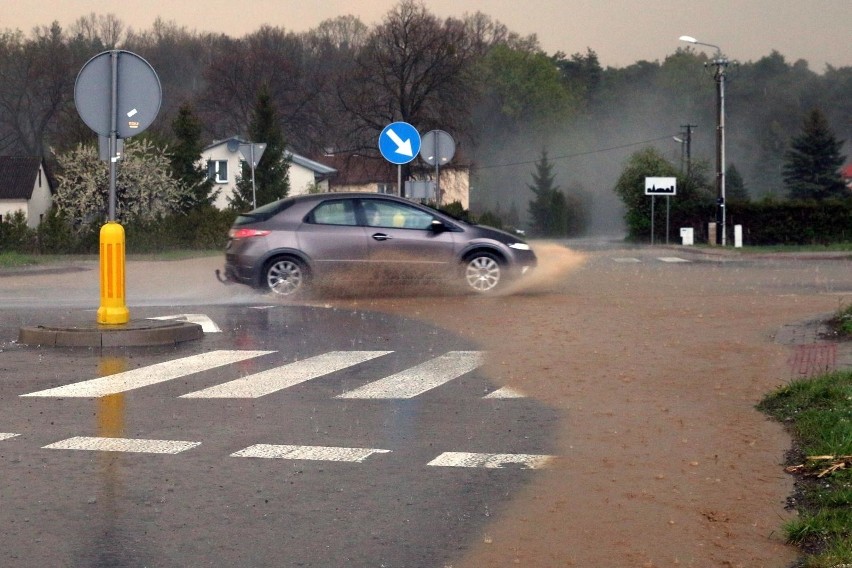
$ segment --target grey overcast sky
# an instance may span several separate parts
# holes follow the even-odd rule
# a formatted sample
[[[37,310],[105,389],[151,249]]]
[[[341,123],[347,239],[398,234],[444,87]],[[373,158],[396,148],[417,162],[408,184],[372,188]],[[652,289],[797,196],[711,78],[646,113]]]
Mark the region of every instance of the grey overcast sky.
[[[521,35],[536,34],[545,51],[571,54],[593,49],[604,66],[624,67],[639,60],[660,61],[685,43],[677,41],[680,35],[690,35],[703,42],[719,45],[727,57],[744,62],[756,60],[777,50],[791,63],[804,58],[815,72],[823,72],[827,63],[835,67],[852,66],[852,0],[608,0],[425,0],[424,4],[433,13],[442,18],[480,11],[503,23]],[[81,16],[91,14],[114,14],[128,26],[138,30],[149,30],[157,17],[199,32],[221,32],[233,37],[240,37],[266,24],[297,32],[309,30],[326,19],[351,13],[368,25],[377,24],[398,3],[394,0],[148,0],[43,0],[36,2],[0,0],[0,29],[19,29],[27,34],[36,26],[47,25],[56,20],[65,28]]]

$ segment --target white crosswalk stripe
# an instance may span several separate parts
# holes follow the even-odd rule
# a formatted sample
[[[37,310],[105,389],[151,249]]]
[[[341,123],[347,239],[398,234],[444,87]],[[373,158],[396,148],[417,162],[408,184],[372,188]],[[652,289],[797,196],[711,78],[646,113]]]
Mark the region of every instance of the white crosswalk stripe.
[[[19,436],[19,434],[11,433],[0,433],[0,441],[10,439],[14,437]]]
[[[688,263],[692,261],[685,259],[678,257],[657,257],[656,261],[657,260],[667,263]],[[643,261],[641,259],[633,257],[616,257],[611,260],[617,263],[622,263],[626,264],[633,263],[640,263]]]
[[[358,364],[391,353],[390,351],[334,351],[248,376],[201,390],[185,394],[180,398],[257,398]]]
[[[517,466],[529,469],[539,469],[547,466],[554,456],[546,455],[516,454],[499,454],[452,452],[445,452],[427,464],[428,466],[447,467],[476,468],[504,468],[508,466]]]
[[[275,459],[326,461],[351,462],[362,462],[372,455],[389,453],[392,451],[384,449],[313,446],[279,445],[258,444],[232,454],[231,457],[247,457]]]
[[[494,391],[482,398],[491,399],[505,399],[524,398],[527,396],[519,390],[508,386],[503,387]]]
[[[71,438],[44,446],[44,449],[55,449],[101,451],[137,453],[172,454],[176,454],[198,446],[202,442],[196,442],[169,440],[155,440],[100,437],[89,437],[81,436]]]
[[[452,351],[421,364],[348,392],[341,394],[336,398],[351,399],[409,399],[435,388],[474,370],[482,364],[484,359],[482,351]]]
[[[99,378],[22,395],[24,397],[101,397],[128,391],[172,380],[180,377],[272,353],[272,351],[229,351],[224,350],[209,352],[156,364]]]

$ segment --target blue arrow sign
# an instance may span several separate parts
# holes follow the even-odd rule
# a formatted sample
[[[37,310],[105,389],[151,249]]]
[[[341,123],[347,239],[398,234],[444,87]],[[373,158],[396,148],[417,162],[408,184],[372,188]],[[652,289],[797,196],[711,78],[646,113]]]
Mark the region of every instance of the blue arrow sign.
[[[382,131],[379,137],[379,148],[382,155],[385,159],[394,164],[405,164],[411,161],[418,155],[421,145],[421,137],[415,128],[411,125],[405,122],[394,122],[385,127]]]

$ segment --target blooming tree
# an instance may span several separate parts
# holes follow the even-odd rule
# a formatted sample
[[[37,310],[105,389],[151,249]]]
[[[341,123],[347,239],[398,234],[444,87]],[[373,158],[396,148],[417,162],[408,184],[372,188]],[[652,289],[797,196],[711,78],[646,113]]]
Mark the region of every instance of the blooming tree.
[[[158,148],[150,141],[128,139],[125,144],[124,153],[117,164],[116,187],[116,220],[122,222],[150,221],[178,211],[185,192],[178,180],[171,176],[170,158],[165,149]],[[97,149],[91,146],[80,144],[75,149],[56,156],[59,171],[56,176],[58,183],[54,197],[54,206],[77,228],[107,220],[109,188],[109,165],[100,160]]]

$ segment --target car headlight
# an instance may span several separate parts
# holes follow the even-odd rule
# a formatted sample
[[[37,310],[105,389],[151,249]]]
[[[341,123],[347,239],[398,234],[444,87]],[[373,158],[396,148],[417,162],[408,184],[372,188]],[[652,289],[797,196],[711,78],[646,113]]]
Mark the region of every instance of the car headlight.
[[[516,242],[508,245],[511,248],[519,250],[531,250],[531,248],[528,244],[521,242]]]

